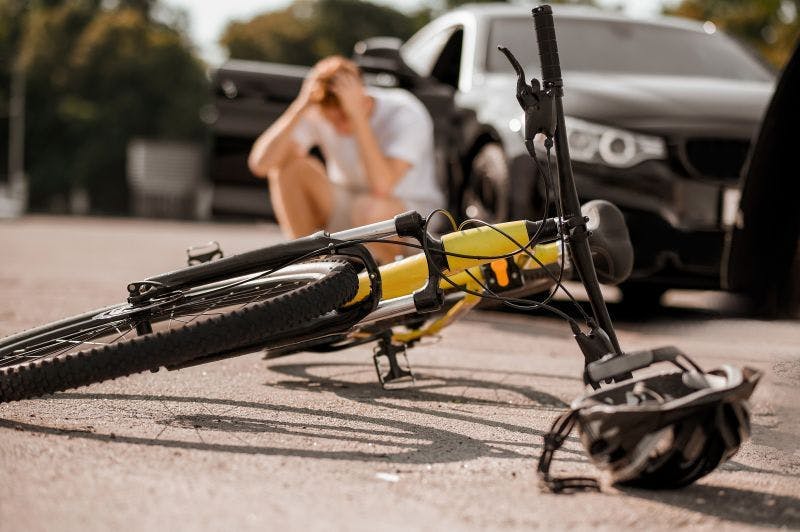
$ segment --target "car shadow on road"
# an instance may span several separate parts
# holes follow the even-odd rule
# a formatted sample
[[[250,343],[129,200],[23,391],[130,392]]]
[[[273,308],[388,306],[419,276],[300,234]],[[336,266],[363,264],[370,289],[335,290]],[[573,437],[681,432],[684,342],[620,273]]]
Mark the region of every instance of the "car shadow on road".
[[[645,307],[640,307],[620,302],[606,302],[607,307],[614,322],[635,324],[642,323],[655,323],[667,321],[676,322],[695,322],[699,320],[738,319],[760,319],[755,317],[745,308],[733,305],[701,306],[683,306],[679,304],[663,305],[656,305]],[[550,303],[556,308],[566,313],[574,313],[575,309],[571,301],[558,300]],[[587,314],[591,314],[591,307],[587,301],[579,301],[578,303]]]
[[[738,488],[700,483],[677,490],[650,491],[626,488],[621,490],[627,495],[674,506],[726,520],[751,525],[775,528],[800,529],[800,498],[781,495],[776,495]]]

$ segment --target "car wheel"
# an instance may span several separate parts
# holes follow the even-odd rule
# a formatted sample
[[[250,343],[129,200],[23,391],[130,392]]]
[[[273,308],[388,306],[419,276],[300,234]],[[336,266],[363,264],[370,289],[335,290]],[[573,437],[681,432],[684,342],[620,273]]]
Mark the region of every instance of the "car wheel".
[[[496,143],[489,143],[482,146],[471,162],[468,176],[461,203],[461,214],[467,218],[475,218],[490,222],[506,221],[509,215],[510,197],[510,187],[508,166],[505,154],[500,144]]]
[[[786,285],[785,290],[783,290],[784,295],[783,308],[783,317],[790,318],[800,318],[800,243],[799,241],[795,252]]]
[[[755,316],[767,319],[783,319],[800,318],[800,243],[799,241],[787,273],[779,274],[772,269],[766,268],[764,273],[766,281],[764,288],[757,292],[750,291],[750,312]]]
[[[652,310],[658,308],[661,304],[661,299],[667,288],[661,286],[635,283],[623,283],[620,287],[622,294],[622,304],[626,309],[642,311]]]

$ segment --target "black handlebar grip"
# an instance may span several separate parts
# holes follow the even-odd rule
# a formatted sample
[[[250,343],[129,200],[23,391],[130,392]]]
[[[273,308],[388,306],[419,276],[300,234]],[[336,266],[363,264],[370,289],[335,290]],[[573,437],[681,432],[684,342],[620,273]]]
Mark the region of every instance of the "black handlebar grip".
[[[535,8],[532,11],[537,39],[542,73],[542,79],[545,86],[562,86],[562,78],[555,31],[555,26],[550,5],[543,5]]]

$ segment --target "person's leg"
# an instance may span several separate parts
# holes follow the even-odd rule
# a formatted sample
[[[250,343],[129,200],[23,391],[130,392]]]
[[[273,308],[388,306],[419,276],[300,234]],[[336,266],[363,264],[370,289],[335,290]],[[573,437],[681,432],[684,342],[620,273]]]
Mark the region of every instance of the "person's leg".
[[[397,198],[384,198],[363,194],[355,199],[353,207],[352,220],[354,226],[365,225],[389,219],[407,210],[403,201]],[[392,244],[372,244],[368,247],[378,262],[384,264],[393,261],[398,255],[402,255],[404,251],[403,246]]]
[[[313,157],[308,156],[292,160],[269,176],[270,195],[276,217],[285,235],[290,238],[296,238],[310,234],[324,228],[332,210],[331,184],[320,161]]]

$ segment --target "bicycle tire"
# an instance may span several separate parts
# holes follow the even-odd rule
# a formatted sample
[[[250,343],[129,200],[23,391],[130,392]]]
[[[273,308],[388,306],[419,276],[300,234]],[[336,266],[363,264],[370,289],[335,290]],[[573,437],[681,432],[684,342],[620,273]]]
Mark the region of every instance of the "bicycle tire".
[[[186,309],[197,303],[183,294],[180,308],[173,301],[146,308],[152,316],[153,309],[173,311],[169,314],[157,315],[160,321],[153,322],[162,326],[169,315],[170,329],[124,338],[143,318],[141,314],[130,311],[130,305],[124,304],[102,308],[16,334],[0,340],[0,403],[31,398],[164,367],[173,366],[241,347],[266,343],[274,335],[287,335],[307,322],[335,310],[354,297],[358,286],[358,278],[351,264],[343,261],[328,260],[295,265],[292,270],[263,278],[257,285],[270,287],[270,282],[286,283],[289,278],[296,286],[285,291],[265,292],[266,298],[239,308],[212,307],[215,313],[204,320],[172,328],[175,308]],[[80,343],[89,345],[86,349],[68,352],[45,353],[41,339],[45,339],[55,346],[78,342],[67,337],[75,331],[89,331],[89,336]],[[92,326],[118,329],[122,322],[129,331],[112,343],[98,347]],[[198,302],[220,288],[218,282],[188,290]],[[247,293],[243,282],[235,286],[239,291],[225,287],[226,300],[219,297],[220,302],[230,306],[231,295],[252,294],[252,282]],[[70,331],[61,337],[49,338],[59,331]],[[123,316],[114,322],[115,312]],[[36,354],[37,348],[45,354]]]

